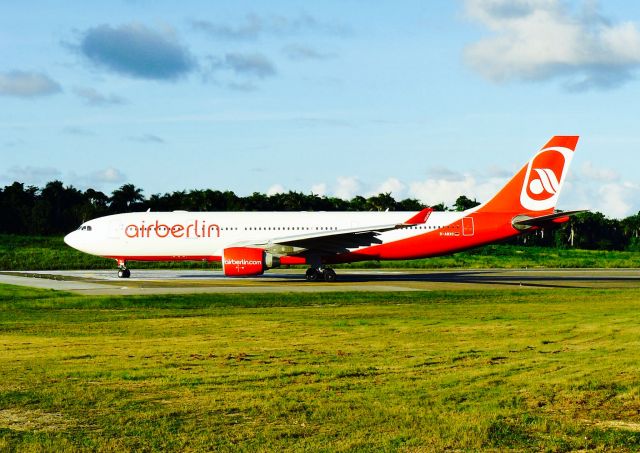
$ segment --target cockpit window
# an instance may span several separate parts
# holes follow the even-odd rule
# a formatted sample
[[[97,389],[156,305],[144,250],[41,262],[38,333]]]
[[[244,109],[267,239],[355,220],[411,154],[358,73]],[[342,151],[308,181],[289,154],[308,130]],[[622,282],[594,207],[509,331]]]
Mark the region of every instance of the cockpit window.
[[[86,229],[88,231],[92,231],[92,227],[91,226],[87,226]]]
[[[78,229],[82,231],[92,231],[92,227],[88,225],[81,225]]]

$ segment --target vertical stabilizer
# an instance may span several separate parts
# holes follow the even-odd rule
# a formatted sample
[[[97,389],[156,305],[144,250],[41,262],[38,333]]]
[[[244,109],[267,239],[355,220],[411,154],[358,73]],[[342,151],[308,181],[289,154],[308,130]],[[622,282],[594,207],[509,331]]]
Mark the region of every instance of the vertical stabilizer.
[[[554,136],[540,151],[529,160],[522,168],[491,200],[477,208],[477,212],[511,212],[519,214],[540,215],[552,213],[555,207],[568,171],[579,136]]]

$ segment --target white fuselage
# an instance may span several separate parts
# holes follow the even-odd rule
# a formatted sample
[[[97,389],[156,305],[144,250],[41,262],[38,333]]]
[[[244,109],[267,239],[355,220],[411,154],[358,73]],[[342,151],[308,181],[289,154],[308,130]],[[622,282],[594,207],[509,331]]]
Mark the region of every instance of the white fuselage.
[[[361,227],[396,223],[400,224],[417,213],[412,212],[179,212],[150,212],[119,214],[95,219],[85,223],[78,229],[65,237],[65,242],[83,252],[106,257],[164,257],[168,259],[172,257],[220,257],[226,247],[246,244],[267,244],[277,238],[301,236],[326,231],[351,229]],[[460,212],[437,212],[432,214],[424,224],[383,232],[378,235],[383,244],[435,231],[460,219],[465,214]]]

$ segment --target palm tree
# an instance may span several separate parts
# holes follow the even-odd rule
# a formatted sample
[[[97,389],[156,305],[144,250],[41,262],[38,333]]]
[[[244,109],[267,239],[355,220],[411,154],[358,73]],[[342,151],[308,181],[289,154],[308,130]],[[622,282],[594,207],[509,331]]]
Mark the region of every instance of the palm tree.
[[[142,194],[143,190],[134,186],[133,184],[125,184],[118,189],[114,190],[111,197],[110,210],[113,212],[128,212],[132,211],[136,204],[146,200]]]

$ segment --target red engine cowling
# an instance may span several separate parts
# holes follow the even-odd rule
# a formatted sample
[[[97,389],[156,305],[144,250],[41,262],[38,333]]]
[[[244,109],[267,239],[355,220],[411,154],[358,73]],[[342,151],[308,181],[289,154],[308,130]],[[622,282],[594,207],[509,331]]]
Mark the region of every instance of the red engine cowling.
[[[225,276],[245,276],[258,275],[262,274],[267,267],[265,260],[265,254],[264,250],[258,248],[240,247],[230,247],[223,251],[222,261],[223,269]]]

